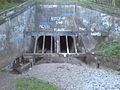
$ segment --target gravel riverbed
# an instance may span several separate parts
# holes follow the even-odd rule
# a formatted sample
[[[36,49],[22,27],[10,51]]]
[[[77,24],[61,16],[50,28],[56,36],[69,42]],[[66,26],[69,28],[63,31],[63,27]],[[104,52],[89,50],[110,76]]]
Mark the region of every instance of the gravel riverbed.
[[[48,81],[56,85],[61,89],[59,90],[120,90],[120,75],[117,74],[119,73],[111,70],[99,69],[88,66],[84,64],[77,65],[73,64],[65,63],[51,63],[47,64],[42,64],[34,66],[32,69],[22,75],[28,75],[34,77],[35,77],[42,80]]]

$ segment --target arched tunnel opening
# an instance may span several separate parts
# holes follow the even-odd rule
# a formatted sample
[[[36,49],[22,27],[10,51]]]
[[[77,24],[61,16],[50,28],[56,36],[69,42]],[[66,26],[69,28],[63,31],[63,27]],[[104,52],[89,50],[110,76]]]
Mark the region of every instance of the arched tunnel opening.
[[[70,36],[61,36],[60,39],[60,47],[61,53],[75,53],[74,42],[73,38]]]
[[[40,36],[37,41],[37,53],[54,53],[54,37],[52,36]]]

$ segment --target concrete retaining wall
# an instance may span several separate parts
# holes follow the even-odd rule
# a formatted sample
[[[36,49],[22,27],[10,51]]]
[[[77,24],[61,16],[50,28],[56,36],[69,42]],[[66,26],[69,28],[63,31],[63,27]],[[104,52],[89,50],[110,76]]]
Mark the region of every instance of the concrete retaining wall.
[[[27,37],[27,43],[28,44],[24,45],[25,40],[24,42],[24,32],[28,30],[32,30],[30,31],[34,30],[34,23],[35,7],[33,7],[29,9],[16,17],[10,20],[8,18],[7,22],[6,22],[1,25],[0,26],[0,67],[4,67],[3,66],[8,64],[13,61],[16,57],[17,56],[21,55],[22,53],[23,52],[29,48],[29,47],[26,46],[30,43],[30,37]]]

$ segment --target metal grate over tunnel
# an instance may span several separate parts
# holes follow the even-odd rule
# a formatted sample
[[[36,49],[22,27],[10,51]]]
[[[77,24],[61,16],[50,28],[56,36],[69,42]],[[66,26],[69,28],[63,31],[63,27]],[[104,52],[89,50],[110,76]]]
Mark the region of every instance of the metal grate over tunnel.
[[[37,41],[35,54],[36,53],[69,53],[67,54],[72,53],[77,53],[76,42],[76,37],[75,36],[71,37],[73,36],[59,36],[55,38],[52,36],[40,36]]]
[[[71,35],[62,35],[58,36],[60,35],[55,36],[51,35],[40,35],[42,36],[35,37],[33,41],[34,45],[34,47],[30,53],[26,53],[23,55],[28,56],[38,56],[53,55],[57,54],[61,55],[59,54],[64,55],[76,55],[74,56],[78,55],[81,55],[85,53],[84,50],[83,52],[84,46],[80,43],[82,43],[79,39],[78,41],[78,36],[74,35],[70,36]]]

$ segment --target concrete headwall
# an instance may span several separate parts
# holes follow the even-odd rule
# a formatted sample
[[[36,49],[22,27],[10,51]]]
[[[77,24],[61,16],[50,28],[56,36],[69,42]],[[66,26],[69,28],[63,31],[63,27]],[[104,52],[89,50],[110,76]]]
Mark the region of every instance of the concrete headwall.
[[[4,23],[1,25],[0,26],[0,67],[4,67],[3,66],[8,64],[13,61],[16,57],[17,56],[21,55],[22,53],[23,52],[29,48],[30,47],[25,46],[24,41],[25,43],[24,38],[24,32],[28,30],[32,30],[30,31],[34,30],[34,23],[35,7],[31,7],[31,8],[27,10],[19,15],[12,19],[7,18],[9,19]],[[27,44],[29,44],[30,39],[28,36]]]

